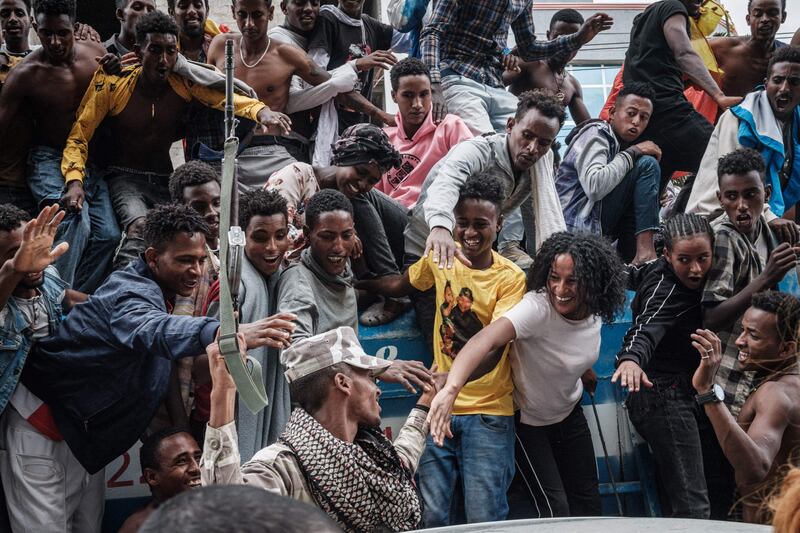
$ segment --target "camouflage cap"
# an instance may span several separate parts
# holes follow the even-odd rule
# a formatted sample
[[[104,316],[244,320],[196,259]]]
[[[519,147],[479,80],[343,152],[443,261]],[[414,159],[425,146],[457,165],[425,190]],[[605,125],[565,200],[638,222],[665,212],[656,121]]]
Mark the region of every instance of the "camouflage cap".
[[[355,367],[368,370],[373,370],[376,374],[390,366],[392,362],[369,355],[363,350],[353,329],[349,327],[339,327],[339,328],[301,340],[281,353],[281,362],[287,369],[284,374],[286,379],[289,383],[338,363],[343,362]]]

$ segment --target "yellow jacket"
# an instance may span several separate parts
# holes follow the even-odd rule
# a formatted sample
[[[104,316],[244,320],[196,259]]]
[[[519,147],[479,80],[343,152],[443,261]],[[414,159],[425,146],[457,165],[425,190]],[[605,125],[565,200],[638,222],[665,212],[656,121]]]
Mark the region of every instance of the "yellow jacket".
[[[108,75],[100,67],[95,74],[84,96],[77,113],[77,118],[70,133],[63,153],[61,170],[66,182],[84,179],[89,143],[96,129],[107,115],[116,116],[125,109],[135,88],[142,71],[142,66],[127,67],[118,75]],[[186,101],[196,100],[209,107],[223,111],[225,102],[224,93],[186,80],[173,72],[168,79],[171,89]],[[235,115],[257,121],[257,114],[267,106],[259,100],[234,93]]]

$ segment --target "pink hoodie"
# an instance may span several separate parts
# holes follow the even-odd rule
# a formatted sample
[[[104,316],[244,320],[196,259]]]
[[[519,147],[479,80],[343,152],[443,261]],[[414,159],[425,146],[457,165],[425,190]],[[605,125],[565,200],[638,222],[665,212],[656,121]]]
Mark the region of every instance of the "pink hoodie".
[[[402,165],[398,168],[394,168],[384,175],[376,188],[393,198],[409,209],[414,207],[420,194],[422,186],[432,167],[446,155],[452,147],[462,141],[473,137],[465,123],[456,115],[448,114],[438,126],[434,124],[431,112],[410,141],[403,130],[401,114],[398,112],[395,117],[398,126],[383,128],[391,142],[402,156]]]

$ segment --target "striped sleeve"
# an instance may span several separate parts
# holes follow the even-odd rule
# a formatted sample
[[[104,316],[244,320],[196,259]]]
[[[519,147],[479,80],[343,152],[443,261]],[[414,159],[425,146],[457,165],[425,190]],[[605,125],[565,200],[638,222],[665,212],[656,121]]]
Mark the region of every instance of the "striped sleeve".
[[[616,366],[629,359],[644,369],[652,357],[656,348],[666,334],[673,326],[680,313],[685,310],[685,306],[676,295],[676,284],[668,280],[662,274],[650,284],[642,288],[642,292],[636,295],[644,305],[642,311],[635,319],[625,336],[620,350],[616,356]]]

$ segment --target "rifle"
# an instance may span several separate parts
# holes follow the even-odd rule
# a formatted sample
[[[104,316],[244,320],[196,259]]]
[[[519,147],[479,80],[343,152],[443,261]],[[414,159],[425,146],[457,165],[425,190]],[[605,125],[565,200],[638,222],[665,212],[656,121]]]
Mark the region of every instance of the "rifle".
[[[238,295],[245,242],[245,236],[242,228],[238,226],[238,201],[236,167],[236,159],[239,143],[235,129],[238,122],[234,115],[234,90],[233,41],[228,39],[225,46],[226,66],[225,139],[222,172],[220,222],[220,324],[219,347],[241,398],[251,412],[255,414],[268,405],[261,364],[248,355],[244,361],[240,354],[237,336],[238,328]]]

